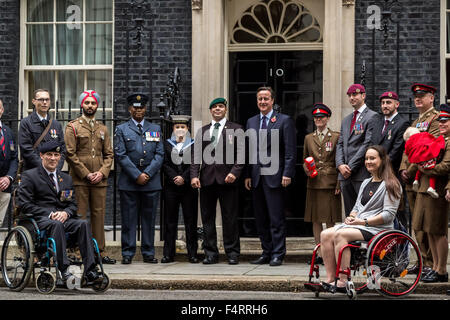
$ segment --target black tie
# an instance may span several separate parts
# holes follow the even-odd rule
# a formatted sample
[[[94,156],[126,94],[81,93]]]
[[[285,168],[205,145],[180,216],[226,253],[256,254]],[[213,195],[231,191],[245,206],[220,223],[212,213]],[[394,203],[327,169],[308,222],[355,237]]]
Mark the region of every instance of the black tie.
[[[49,121],[46,119],[44,119],[40,122],[42,122],[44,128],[46,128],[48,124]]]
[[[142,126],[140,123],[137,125],[139,130],[140,135],[142,135]]]
[[[57,190],[56,185],[54,178],[54,174],[52,173],[50,173],[49,176],[53,186],[55,190]]]

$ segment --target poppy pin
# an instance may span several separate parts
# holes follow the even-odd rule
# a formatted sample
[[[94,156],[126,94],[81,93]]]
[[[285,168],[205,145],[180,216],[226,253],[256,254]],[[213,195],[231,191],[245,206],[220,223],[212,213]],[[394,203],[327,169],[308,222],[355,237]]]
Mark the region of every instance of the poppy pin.
[[[273,123],[276,122],[277,118],[276,120],[276,116],[273,116],[271,119],[272,124]]]

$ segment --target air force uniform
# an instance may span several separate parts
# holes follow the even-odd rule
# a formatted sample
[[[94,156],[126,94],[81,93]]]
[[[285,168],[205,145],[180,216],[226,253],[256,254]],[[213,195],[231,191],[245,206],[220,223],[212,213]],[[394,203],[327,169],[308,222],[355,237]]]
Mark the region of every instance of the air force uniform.
[[[141,252],[144,258],[155,255],[154,243],[155,221],[161,187],[160,172],[164,157],[164,149],[160,126],[143,120],[139,123],[132,118],[128,122],[121,124],[116,128],[114,136],[115,159],[121,168],[118,184],[118,188],[120,192],[120,200],[122,219],[122,256],[132,258],[136,250],[136,229],[138,214],[140,214],[142,227]],[[142,107],[149,99],[144,95],[132,95],[127,98],[129,106]],[[136,181],[142,173],[146,173],[151,179],[144,185],[139,185]],[[142,126],[140,130],[138,124]]]

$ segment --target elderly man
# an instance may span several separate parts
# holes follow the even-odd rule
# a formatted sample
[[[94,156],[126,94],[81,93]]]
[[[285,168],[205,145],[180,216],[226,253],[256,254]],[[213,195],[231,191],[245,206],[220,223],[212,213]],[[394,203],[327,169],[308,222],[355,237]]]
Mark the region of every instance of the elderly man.
[[[58,164],[61,158],[61,146],[55,138],[42,144],[39,149],[41,161],[40,165],[23,173],[22,179],[18,191],[18,206],[23,214],[32,214],[40,230],[46,230],[49,237],[53,238],[56,243],[58,268],[61,273],[62,280],[66,280],[72,275],[69,270],[70,263],[66,253],[66,234],[77,242],[83,259],[84,273],[88,285],[100,278],[100,274],[97,269],[94,253],[94,247],[88,222],[77,217],[77,206],[71,176],[58,170]]]
[[[13,183],[18,167],[17,152],[14,140],[14,135],[10,128],[0,121],[0,227],[2,226],[9,204],[11,196],[12,183]],[[3,102],[0,98],[0,118],[2,117],[4,110]]]

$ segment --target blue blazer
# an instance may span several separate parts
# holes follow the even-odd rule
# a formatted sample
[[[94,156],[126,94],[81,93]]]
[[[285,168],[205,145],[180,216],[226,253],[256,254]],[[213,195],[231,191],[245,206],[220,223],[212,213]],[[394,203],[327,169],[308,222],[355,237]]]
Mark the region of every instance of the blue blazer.
[[[271,118],[268,122],[267,129],[268,134],[267,139],[267,146],[266,150],[260,150],[265,154],[271,158],[272,150],[272,143],[271,135],[274,130],[278,130],[279,135],[277,141],[279,148],[278,166],[276,169],[276,173],[271,175],[266,175],[265,180],[269,187],[274,188],[281,187],[282,176],[293,178],[295,174],[296,156],[296,133],[294,121],[287,115],[280,113],[274,111]],[[261,165],[259,162],[255,164],[254,151],[258,152],[260,148],[260,142],[257,138],[257,148],[252,144],[252,140],[250,138],[249,151],[249,165],[247,169],[246,177],[252,180],[252,188],[256,188],[259,183],[261,176],[261,167],[270,167],[270,163],[266,165]],[[257,115],[248,119],[245,130],[254,129],[258,135],[260,127],[260,114]]]
[[[118,126],[115,131],[114,137],[115,159],[121,168],[118,183],[119,190],[130,191],[150,191],[161,190],[160,171],[164,158],[164,150],[163,139],[160,126],[144,120],[143,133],[141,136],[139,130],[131,118],[129,121]],[[142,172],[150,175],[150,181],[145,185],[137,185],[136,180]]]
[[[18,167],[17,146],[15,143],[15,141],[13,133],[9,127],[3,124],[2,128],[2,132],[5,138],[4,145],[5,143],[5,157],[0,149],[0,177],[9,176],[15,179]],[[4,192],[11,192],[12,186],[12,181],[10,185]]]

